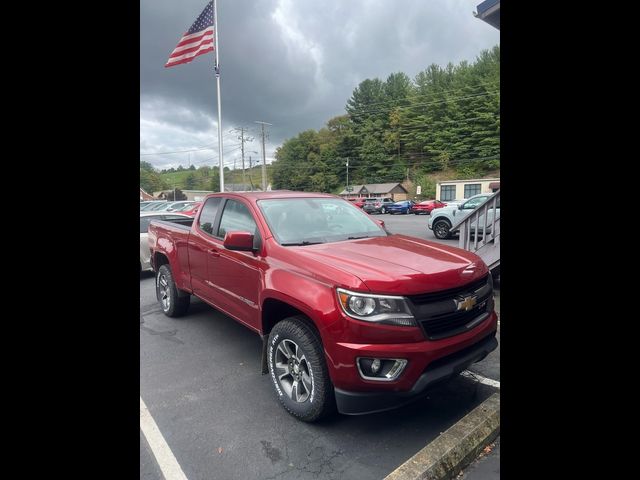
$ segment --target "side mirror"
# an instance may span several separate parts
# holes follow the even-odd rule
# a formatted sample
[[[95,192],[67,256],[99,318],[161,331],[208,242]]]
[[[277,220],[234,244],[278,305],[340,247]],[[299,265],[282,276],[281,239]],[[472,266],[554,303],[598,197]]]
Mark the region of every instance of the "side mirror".
[[[254,251],[254,235],[248,232],[238,231],[234,231],[232,232],[227,232],[224,239],[223,244],[224,247],[229,250],[244,251]]]
[[[373,220],[383,228],[385,227],[385,222],[381,220],[375,219]]]
[[[463,204],[459,204],[461,205],[458,205],[458,209],[461,210],[463,209]]]

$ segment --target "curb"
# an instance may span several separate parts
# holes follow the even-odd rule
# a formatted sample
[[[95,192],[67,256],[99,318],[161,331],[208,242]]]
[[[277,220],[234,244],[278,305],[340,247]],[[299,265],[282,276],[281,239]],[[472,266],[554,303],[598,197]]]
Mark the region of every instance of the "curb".
[[[494,393],[459,421],[387,476],[384,480],[447,480],[452,478],[473,461],[485,446],[490,443],[499,435],[500,427],[500,393]]]

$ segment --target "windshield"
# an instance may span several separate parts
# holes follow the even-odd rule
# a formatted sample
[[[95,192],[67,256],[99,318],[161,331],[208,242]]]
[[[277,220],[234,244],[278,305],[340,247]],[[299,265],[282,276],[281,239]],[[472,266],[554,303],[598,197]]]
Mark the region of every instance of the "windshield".
[[[178,205],[173,207],[173,211],[177,211],[175,212],[190,210],[195,205],[192,203],[186,203],[188,204]]]
[[[168,202],[161,202],[159,203],[150,207],[151,208],[146,209],[146,211],[160,211],[165,209],[168,208],[169,204]]]
[[[352,204],[341,199],[327,198],[287,198],[285,199],[267,199],[258,201],[258,205],[264,216],[276,240],[282,245],[303,245],[341,241],[358,238],[376,237],[387,236],[386,232],[364,212]]]
[[[161,202],[149,202],[151,203],[147,203],[140,206],[140,210],[149,210],[152,206],[156,205]]]

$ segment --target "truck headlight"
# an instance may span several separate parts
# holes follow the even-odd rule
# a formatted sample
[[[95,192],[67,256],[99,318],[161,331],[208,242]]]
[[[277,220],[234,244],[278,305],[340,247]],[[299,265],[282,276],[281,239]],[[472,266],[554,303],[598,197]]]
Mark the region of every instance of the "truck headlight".
[[[344,312],[350,317],[357,319],[374,323],[404,326],[417,326],[415,319],[404,297],[396,296],[378,295],[354,292],[338,288],[337,291],[339,302]]]

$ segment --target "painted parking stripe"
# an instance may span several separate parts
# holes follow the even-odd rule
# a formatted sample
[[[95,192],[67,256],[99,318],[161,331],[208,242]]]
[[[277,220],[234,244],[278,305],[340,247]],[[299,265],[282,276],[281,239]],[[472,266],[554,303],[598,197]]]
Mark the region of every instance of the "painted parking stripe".
[[[187,478],[161,433],[150,413],[141,396],[140,399],[140,427],[161,470],[165,480],[187,480]]]
[[[477,373],[469,371],[470,370],[466,370],[462,372],[463,376],[475,379],[480,383],[491,386],[495,388],[500,388],[500,381],[493,380],[485,377]]]

